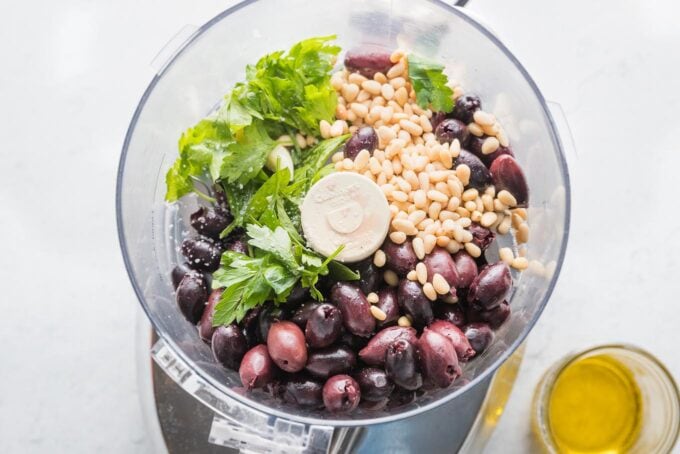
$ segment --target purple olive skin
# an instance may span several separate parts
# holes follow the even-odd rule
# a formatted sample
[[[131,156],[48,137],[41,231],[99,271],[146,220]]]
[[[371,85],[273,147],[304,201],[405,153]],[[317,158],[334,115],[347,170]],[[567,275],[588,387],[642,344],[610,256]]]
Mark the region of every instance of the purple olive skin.
[[[306,366],[306,371],[316,377],[325,378],[336,374],[348,372],[355,367],[357,362],[356,357],[356,353],[351,349],[343,345],[338,345],[315,351],[310,354]]]
[[[291,317],[291,321],[297,324],[300,328],[304,329],[310,316],[321,304],[321,303],[314,301],[309,301],[298,308]]]
[[[435,136],[440,143],[451,143],[456,139],[458,139],[461,147],[465,147],[468,141],[470,134],[468,130],[467,125],[459,120],[453,119],[445,119],[439,123],[435,130]]]
[[[369,338],[364,337],[356,336],[347,331],[343,330],[339,340],[340,343],[347,346],[355,351],[359,351],[365,347],[369,343]]]
[[[468,94],[460,97],[456,100],[454,108],[452,112],[452,116],[466,124],[466,125],[470,123],[474,120],[473,116],[475,112],[481,108],[481,101],[479,97],[475,95]]]
[[[308,358],[307,349],[303,332],[297,325],[289,321],[280,321],[272,324],[269,330],[267,338],[267,348],[272,359],[278,367],[287,372],[298,372],[304,368]]]
[[[528,186],[523,171],[517,162],[512,156],[506,155],[502,155],[493,161],[490,170],[495,187],[497,191],[506,190],[514,196],[517,202],[518,206],[522,207],[526,206],[529,200],[529,195]]]
[[[187,264],[193,269],[204,271],[212,272],[216,271],[219,267],[222,250],[219,244],[208,238],[204,237],[197,237],[193,238],[188,238],[183,241],[181,247],[181,251],[187,261]]]
[[[289,311],[288,313],[289,308],[285,305],[277,306],[271,303],[269,303],[262,306],[258,316],[258,332],[260,339],[264,342],[266,342],[271,325],[276,322],[289,319]]]
[[[206,280],[202,273],[195,271],[191,271],[184,276],[177,288],[176,295],[176,301],[182,313],[187,320],[193,324],[198,323],[203,313],[208,297],[208,290]]]
[[[361,150],[365,149],[369,151],[372,155],[374,150],[378,145],[378,138],[377,134],[373,128],[369,126],[364,126],[359,128],[346,143],[344,147],[344,154],[345,158],[355,159]]]
[[[263,387],[272,382],[277,368],[268,353],[267,346],[262,343],[250,349],[244,356],[239,367],[239,376],[244,387],[249,390]]]
[[[400,316],[397,294],[397,290],[392,287],[387,287],[382,289],[377,293],[379,301],[374,305],[383,311],[386,315],[386,319],[382,321],[377,321],[377,326],[381,328],[395,324]]]
[[[310,298],[310,293],[308,288],[304,288],[300,286],[295,286],[292,290],[286,301],[286,304],[291,305],[297,305],[309,300]]]
[[[171,273],[171,279],[173,287],[176,290],[179,284],[186,274],[192,270],[185,264],[179,264],[174,267]]]
[[[478,355],[485,351],[492,342],[494,335],[492,329],[485,323],[469,323],[463,330],[470,343],[471,347],[475,350]]]
[[[225,242],[226,250],[227,250],[245,255],[249,254],[248,253],[248,246],[245,237],[241,236],[237,236],[229,239]]]
[[[251,348],[263,340],[259,338],[259,325],[258,321],[259,315],[262,309],[262,306],[258,306],[248,311],[240,323],[244,335],[247,341],[248,346]]]
[[[248,350],[247,340],[237,325],[231,324],[231,325],[218,327],[214,332],[212,337],[211,344],[213,355],[218,362],[229,369],[238,370],[242,359]]]
[[[458,288],[468,288],[474,279],[478,274],[478,268],[474,258],[469,255],[466,251],[460,251],[455,254],[453,258],[459,277]]]
[[[359,385],[354,379],[347,375],[335,375],[327,380],[324,385],[322,393],[324,405],[329,412],[352,412],[358,405],[361,398],[361,393]]]
[[[394,389],[394,385],[388,377],[385,371],[378,368],[368,367],[360,370],[355,376],[355,378],[360,387],[362,398],[369,401],[380,401],[388,397]]]
[[[322,384],[310,378],[303,376],[294,376],[285,381],[281,392],[281,396],[285,402],[305,407],[309,407],[318,408],[323,406],[322,392],[323,388]]]
[[[472,322],[485,322],[494,330],[499,328],[509,317],[511,313],[511,308],[507,301],[503,301],[500,305],[488,310],[478,310],[478,306],[472,305],[468,311],[468,319]]]
[[[454,260],[449,252],[445,249],[437,246],[431,253],[425,256],[424,263],[427,269],[427,276],[434,276],[434,274],[440,274],[447,282],[452,287],[461,287],[461,280]]]
[[[491,173],[489,170],[478,157],[466,150],[461,150],[461,151],[455,162],[454,168],[456,168],[460,165],[465,164],[470,168],[471,172],[469,186],[479,190],[483,190],[492,183]]]
[[[386,73],[391,68],[393,64],[390,59],[390,52],[376,46],[363,46],[360,48],[352,49],[347,52],[344,61],[345,67],[350,72],[356,72],[369,79],[373,79],[374,75],[378,72]]]
[[[436,320],[427,328],[444,336],[451,341],[459,361],[467,361],[475,355],[475,352],[470,345],[468,340],[462,330],[457,326],[447,321],[441,320]]]
[[[217,203],[218,208],[221,208],[224,212],[229,212],[229,204],[225,193],[223,187],[219,183],[215,183],[212,187],[213,193]]]
[[[403,339],[400,339],[390,344],[386,352],[385,359],[385,369],[388,377],[396,384],[402,388],[408,390],[414,390],[422,387],[423,383],[421,374],[417,371],[416,354],[416,349],[413,344]]]
[[[371,335],[375,328],[376,322],[370,311],[370,305],[366,299],[366,297],[357,286],[350,284],[339,282],[331,289],[331,301],[340,309],[344,326],[351,333],[358,336],[367,337]]]
[[[472,223],[468,229],[472,233],[473,237],[473,243],[479,247],[484,252],[495,239],[495,234],[489,229],[477,223]]]
[[[202,207],[190,215],[190,223],[195,230],[202,235],[215,239],[219,239],[220,233],[230,224],[233,219],[228,212],[221,209]]]
[[[382,270],[373,264],[372,258],[369,258],[360,262],[351,267],[359,273],[360,279],[356,283],[364,294],[375,292],[379,289],[383,281],[383,275]]]
[[[512,278],[508,266],[503,262],[498,262],[494,264],[486,266],[473,281],[469,288],[467,299],[470,304],[479,306],[483,310],[488,310],[497,307],[507,297],[512,285]]]
[[[434,306],[434,312],[437,319],[449,322],[462,329],[462,328],[467,322],[465,311],[462,308],[460,303],[456,304],[439,303]]]
[[[426,327],[418,340],[418,351],[421,368],[426,379],[430,382],[441,388],[447,388],[457,377],[461,375],[461,371],[453,344],[448,338]]]
[[[311,348],[323,348],[329,346],[334,343],[341,333],[342,327],[342,316],[339,309],[331,304],[326,303],[318,306],[310,315],[306,324],[305,333],[305,339]]]
[[[436,129],[441,122],[446,119],[446,113],[441,111],[438,111],[433,113],[432,117],[430,118],[430,122],[433,130],[437,130]]]
[[[410,343],[414,343],[417,341],[416,330],[410,327],[406,327],[393,326],[384,329],[378,332],[369,342],[364,348],[359,351],[359,358],[365,363],[372,366],[383,366],[385,363],[385,354],[389,346],[397,340],[404,340]]]
[[[488,154],[484,154],[482,151],[482,146],[484,142],[488,137],[488,136],[479,137],[471,135],[465,148],[476,156],[488,167],[490,167],[495,159],[502,155],[509,155],[514,157],[514,153],[510,147],[506,147],[500,146],[495,152]]]
[[[408,240],[399,245],[389,240],[384,243],[382,248],[386,256],[386,267],[402,277],[406,275],[409,271],[413,270],[418,262],[418,259],[413,249],[411,241]]]
[[[398,289],[398,300],[401,311],[411,316],[413,321],[414,326],[419,327],[426,326],[432,321],[434,317],[430,300],[424,294],[421,286],[416,282],[405,279],[400,282]]]
[[[215,330],[213,326],[213,319],[216,305],[219,301],[224,290],[223,288],[219,289],[216,289],[211,292],[208,298],[207,304],[204,310],[198,325],[199,336],[206,342],[210,342]]]

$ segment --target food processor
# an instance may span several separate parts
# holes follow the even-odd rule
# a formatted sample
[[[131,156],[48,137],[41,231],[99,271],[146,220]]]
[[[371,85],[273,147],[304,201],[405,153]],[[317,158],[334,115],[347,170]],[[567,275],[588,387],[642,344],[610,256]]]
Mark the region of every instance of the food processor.
[[[248,0],[228,9],[197,30],[186,29],[170,43],[156,60],[157,73],[139,103],[126,136],[119,167],[116,204],[119,235],[125,263],[135,292],[154,330],[150,338],[148,326],[141,324],[140,367],[147,391],[154,396],[145,400],[153,420],[156,415],[169,452],[224,452],[224,447],[247,452],[417,452],[477,451],[500,415],[521,359],[521,345],[546,304],[557,279],[567,244],[570,208],[569,180],[562,142],[548,106],[527,72],[492,32],[458,8],[437,0],[327,0],[319,3],[300,0]],[[243,68],[268,52],[286,48],[303,38],[335,34],[344,50],[371,43],[389,49],[400,47],[445,63],[450,77],[460,82],[467,92],[479,94],[488,112],[493,113],[505,127],[516,155],[526,175],[531,194],[529,210],[530,238],[525,246],[530,268],[514,275],[511,318],[496,331],[494,341],[484,353],[464,366],[462,376],[450,388],[428,392],[410,403],[375,411],[360,408],[345,416],[293,407],[262,393],[243,393],[238,374],[215,363],[209,346],[201,341],[194,327],[183,318],[176,307],[169,271],[182,260],[177,248],[188,231],[189,214],[197,209],[196,201],[186,197],[180,204],[165,204],[165,174],[177,155],[177,139],[183,131],[215,109],[230,86],[244,78]],[[519,247],[508,238],[499,238],[498,247]],[[498,260],[497,248],[486,251],[489,261]]]

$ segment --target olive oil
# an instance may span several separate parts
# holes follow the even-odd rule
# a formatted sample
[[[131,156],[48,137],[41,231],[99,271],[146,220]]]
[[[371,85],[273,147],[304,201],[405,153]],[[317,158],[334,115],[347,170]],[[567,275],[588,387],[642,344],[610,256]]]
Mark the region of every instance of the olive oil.
[[[563,369],[557,378],[549,395],[547,413],[548,427],[554,442],[562,454],[588,454],[603,453],[612,454],[625,453],[635,442],[640,432],[642,415],[642,400],[640,390],[631,371],[621,362],[606,354],[601,354],[574,361]]]

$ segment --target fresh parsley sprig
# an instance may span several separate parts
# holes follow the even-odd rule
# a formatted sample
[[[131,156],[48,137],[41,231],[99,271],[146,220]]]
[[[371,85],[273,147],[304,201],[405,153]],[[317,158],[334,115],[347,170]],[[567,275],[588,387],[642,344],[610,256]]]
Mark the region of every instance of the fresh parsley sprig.
[[[452,89],[447,85],[448,81],[447,75],[443,71],[445,66],[414,54],[409,54],[407,58],[408,60],[408,73],[416,95],[416,100],[419,106],[425,109],[430,108],[434,111],[449,112],[453,109],[454,105]]]

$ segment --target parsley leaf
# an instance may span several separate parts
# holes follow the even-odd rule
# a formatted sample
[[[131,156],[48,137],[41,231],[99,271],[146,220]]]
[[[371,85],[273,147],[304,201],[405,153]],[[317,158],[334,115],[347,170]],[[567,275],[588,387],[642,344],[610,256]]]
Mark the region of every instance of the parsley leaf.
[[[419,56],[411,54],[408,57],[408,73],[414,88],[418,105],[424,109],[431,108],[435,111],[449,112],[453,109],[454,103],[452,98],[453,92],[451,88],[447,86],[448,78],[443,72],[444,66]]]
[[[230,184],[236,182],[244,184],[253,179],[262,169],[264,165],[268,154],[277,144],[270,138],[265,130],[263,125],[259,120],[243,129],[243,136],[238,139],[238,141],[230,145],[225,156],[223,158],[220,170],[220,177]]]
[[[283,263],[293,273],[300,271],[301,267],[296,260],[293,254],[292,247],[292,242],[289,235],[282,227],[278,227],[273,231],[267,227],[250,224],[246,229],[247,234],[250,238],[248,242],[252,246],[264,251],[271,253],[274,257]]]

